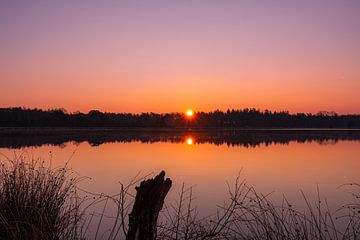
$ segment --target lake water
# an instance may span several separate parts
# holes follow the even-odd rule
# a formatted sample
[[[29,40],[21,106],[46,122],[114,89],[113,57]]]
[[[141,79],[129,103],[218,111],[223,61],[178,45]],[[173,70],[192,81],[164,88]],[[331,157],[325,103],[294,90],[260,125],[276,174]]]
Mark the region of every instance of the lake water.
[[[360,182],[360,132],[356,130],[351,131],[329,130],[250,130],[172,131],[168,130],[154,131],[144,131],[134,130],[122,131],[109,129],[105,130],[98,129],[93,131],[82,129],[76,131],[64,130],[20,130],[0,130],[0,153],[11,158],[12,154],[23,154],[29,158],[42,158],[47,161],[51,158],[53,166],[60,166],[70,159],[70,167],[83,176],[87,176],[92,178],[81,182],[81,187],[91,192],[97,193],[116,194],[119,190],[119,182],[127,183],[141,171],[140,175],[157,174],[163,169],[173,182],[173,186],[166,200],[168,202],[175,201],[183,183],[187,186],[194,186],[195,203],[203,216],[213,213],[218,205],[228,198],[227,181],[232,184],[240,172],[242,177],[259,192],[266,194],[272,192],[271,198],[280,202],[284,195],[297,207],[301,208],[305,205],[300,193],[300,189],[311,199],[316,199],[318,186],[322,196],[326,197],[329,203],[334,209],[352,200],[347,188],[340,185],[352,182]]]

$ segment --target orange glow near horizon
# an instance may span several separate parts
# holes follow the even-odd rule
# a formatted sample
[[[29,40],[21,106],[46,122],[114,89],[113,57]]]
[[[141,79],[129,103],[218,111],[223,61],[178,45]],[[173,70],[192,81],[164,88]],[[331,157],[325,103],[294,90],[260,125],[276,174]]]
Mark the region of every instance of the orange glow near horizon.
[[[186,140],[187,145],[192,145],[194,142],[192,137],[188,137]]]

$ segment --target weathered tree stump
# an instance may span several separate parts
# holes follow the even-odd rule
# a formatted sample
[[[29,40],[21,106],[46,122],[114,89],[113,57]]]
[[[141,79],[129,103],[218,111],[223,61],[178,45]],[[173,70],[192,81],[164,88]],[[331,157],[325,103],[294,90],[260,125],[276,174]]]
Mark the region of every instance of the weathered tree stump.
[[[153,179],[142,181],[139,187],[136,187],[137,192],[134,205],[132,211],[129,216],[129,227],[127,236],[125,240],[151,240],[155,239],[156,233],[157,221],[159,213],[163,206],[165,197],[170,189],[172,184],[171,180],[168,178],[164,181],[165,174],[164,170]]]

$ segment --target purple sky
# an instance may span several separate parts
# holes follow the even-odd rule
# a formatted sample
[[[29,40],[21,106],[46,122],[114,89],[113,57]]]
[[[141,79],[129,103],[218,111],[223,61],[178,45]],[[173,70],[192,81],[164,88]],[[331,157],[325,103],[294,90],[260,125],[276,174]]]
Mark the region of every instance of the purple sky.
[[[341,113],[360,113],[360,0],[320,1],[254,1],[199,0],[129,1],[0,1],[0,107],[18,106],[48,108],[63,107],[70,111],[95,109],[120,112],[136,112],[147,111],[164,112],[181,111],[189,107],[205,111],[219,109],[251,107],[276,110],[289,110],[293,112],[316,112],[322,110],[335,111]]]

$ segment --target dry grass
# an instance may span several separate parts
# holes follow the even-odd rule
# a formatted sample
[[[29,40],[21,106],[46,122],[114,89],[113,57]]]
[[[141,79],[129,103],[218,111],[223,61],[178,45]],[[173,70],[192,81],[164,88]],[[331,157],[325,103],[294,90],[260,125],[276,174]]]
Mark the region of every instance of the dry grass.
[[[158,230],[158,239],[188,239],[232,239],[255,240],[340,240],[355,240],[360,238],[360,195],[360,186],[356,184],[347,185],[353,188],[354,202],[344,206],[337,211],[331,212],[326,201],[322,199],[319,195],[315,203],[310,203],[303,193],[303,198],[306,204],[307,209],[301,212],[296,210],[285,198],[279,206],[275,205],[267,196],[257,193],[253,187],[249,186],[245,180],[238,178],[232,188],[229,185],[229,200],[219,207],[214,215],[200,219],[197,209],[193,205],[193,195],[192,188],[186,189],[183,187],[179,195],[179,201],[173,205],[171,204],[166,207],[163,213],[165,220],[159,224]],[[346,227],[340,232],[338,224],[342,224]]]
[[[53,169],[42,161],[38,160],[26,161],[23,156],[18,156],[13,160],[7,159],[7,161],[1,163],[0,178],[0,239],[48,239],[53,240],[70,239],[81,239],[81,224],[83,215],[80,210],[81,200],[78,196],[76,190],[76,186],[78,179],[67,167]]]

